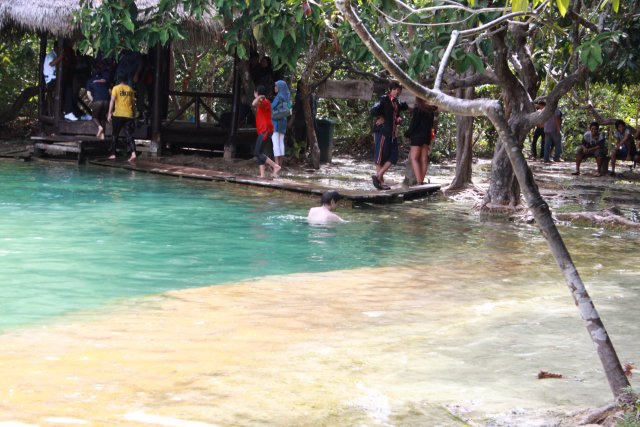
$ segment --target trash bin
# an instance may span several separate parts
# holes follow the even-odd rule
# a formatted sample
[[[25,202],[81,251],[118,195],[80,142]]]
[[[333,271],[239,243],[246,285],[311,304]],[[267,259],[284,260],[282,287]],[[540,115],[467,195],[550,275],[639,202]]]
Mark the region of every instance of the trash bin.
[[[320,163],[330,163],[332,159],[333,141],[333,133],[336,121],[329,119],[316,119],[316,134],[320,151]]]

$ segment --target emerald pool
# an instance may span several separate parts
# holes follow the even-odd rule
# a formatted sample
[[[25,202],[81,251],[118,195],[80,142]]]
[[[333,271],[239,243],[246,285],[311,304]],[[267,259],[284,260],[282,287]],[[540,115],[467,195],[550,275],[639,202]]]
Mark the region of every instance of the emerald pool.
[[[402,237],[408,230],[395,232],[392,222],[385,220],[356,221],[337,227],[311,227],[306,222],[307,209],[317,200],[276,191],[249,189],[241,186],[178,179],[117,169],[59,163],[1,161],[0,170],[0,332],[16,327],[37,323],[78,310],[89,309],[120,298],[158,293],[169,290],[226,283],[267,275],[324,271],[385,264],[403,260],[413,245]]]

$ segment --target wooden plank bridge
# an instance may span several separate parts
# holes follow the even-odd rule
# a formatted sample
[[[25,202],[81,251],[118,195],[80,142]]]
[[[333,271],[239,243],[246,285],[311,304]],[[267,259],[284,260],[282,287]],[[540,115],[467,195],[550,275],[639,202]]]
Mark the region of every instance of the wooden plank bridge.
[[[434,184],[426,184],[421,186],[409,187],[398,186],[386,191],[370,190],[356,190],[324,187],[315,183],[295,181],[285,177],[276,179],[255,177],[220,171],[182,166],[164,164],[150,159],[139,159],[134,163],[118,160],[90,160],[90,164],[106,167],[114,167],[143,172],[208,181],[215,181],[254,186],[284,191],[318,196],[329,190],[338,190],[345,200],[351,202],[352,206],[365,203],[380,204],[400,203],[405,201],[428,197],[440,190],[440,185]]]

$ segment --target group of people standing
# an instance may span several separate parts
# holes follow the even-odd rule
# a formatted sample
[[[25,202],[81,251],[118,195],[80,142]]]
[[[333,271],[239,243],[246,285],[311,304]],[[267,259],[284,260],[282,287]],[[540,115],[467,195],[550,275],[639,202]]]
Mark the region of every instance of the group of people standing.
[[[551,155],[553,151],[553,161],[559,162],[562,151],[562,112],[558,107],[549,119],[537,126],[534,132],[531,144],[531,158],[535,160],[537,158],[542,158],[545,163],[551,163]],[[540,110],[544,109],[547,101],[541,100],[536,101],[536,109]],[[537,155],[537,141],[541,139],[540,156]]]
[[[380,97],[371,109],[371,115],[375,118],[373,130],[374,138],[374,155],[375,173],[371,176],[374,187],[379,190],[387,190],[391,187],[385,183],[384,176],[388,169],[397,163],[399,147],[398,140],[398,131],[402,121],[401,112],[409,109],[408,103],[398,101],[403,87],[396,81],[391,81],[388,86],[387,94]],[[423,185],[426,177],[428,166],[431,143],[435,135],[434,125],[436,107],[431,106],[421,99],[417,97],[409,126],[403,135],[410,140],[409,157],[417,185]]]
[[[252,105],[255,109],[257,138],[254,149],[254,155],[257,159],[261,178],[265,178],[266,166],[270,166],[272,170],[272,177],[277,177],[282,167],[283,160],[285,153],[285,136],[287,128],[287,117],[291,109],[291,96],[289,88],[285,81],[279,80],[274,83],[273,91],[275,94],[272,101],[269,100],[267,87],[261,84],[257,85],[254,91],[254,98]],[[271,138],[273,149],[273,160],[264,153],[266,142]],[[285,114],[274,114],[285,111]]]
[[[104,59],[100,57],[94,58],[76,54],[69,39],[63,39],[62,50],[59,54],[57,46],[46,55],[43,66],[43,80],[48,89],[52,89],[56,81],[58,67],[62,68],[62,111],[65,119],[71,121],[82,120],[93,120],[97,126],[96,138],[105,139],[105,131],[107,123],[112,123],[112,136],[110,150],[111,158],[115,158],[117,140],[123,130],[130,162],[136,159],[136,154],[134,137],[136,112],[140,118],[145,118],[147,114],[145,99],[147,92],[150,97],[152,92],[148,90],[153,80],[153,72],[146,57],[141,53],[127,50],[122,52],[117,61]],[[84,114],[79,106],[79,96],[81,87],[85,88],[90,110]]]

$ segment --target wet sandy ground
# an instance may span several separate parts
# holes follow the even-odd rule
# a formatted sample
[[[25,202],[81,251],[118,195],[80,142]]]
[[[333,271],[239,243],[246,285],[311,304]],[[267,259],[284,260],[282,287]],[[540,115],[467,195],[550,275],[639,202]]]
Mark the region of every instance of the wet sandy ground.
[[[493,283],[475,284],[471,273],[466,284],[449,267],[424,266],[408,268],[379,268],[273,277],[237,284],[178,291],[152,297],[121,301],[98,313],[74,315],[54,325],[0,335],[0,427],[89,425],[94,426],[318,426],[395,425],[414,426],[485,425],[490,417],[495,425],[556,425],[550,410],[561,411],[604,404],[610,395],[591,344],[565,289],[555,281],[542,281],[539,286],[516,290],[496,272]],[[540,369],[564,373],[565,380],[539,380],[535,377]]]

